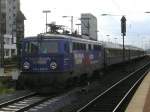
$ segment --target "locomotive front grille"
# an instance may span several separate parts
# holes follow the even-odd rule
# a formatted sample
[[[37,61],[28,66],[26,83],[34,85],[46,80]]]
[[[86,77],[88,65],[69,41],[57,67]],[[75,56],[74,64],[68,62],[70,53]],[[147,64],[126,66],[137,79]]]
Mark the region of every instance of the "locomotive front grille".
[[[40,64],[44,64],[42,65],[47,64],[47,61],[50,59],[48,58],[32,58],[32,60],[33,64],[37,65]]]

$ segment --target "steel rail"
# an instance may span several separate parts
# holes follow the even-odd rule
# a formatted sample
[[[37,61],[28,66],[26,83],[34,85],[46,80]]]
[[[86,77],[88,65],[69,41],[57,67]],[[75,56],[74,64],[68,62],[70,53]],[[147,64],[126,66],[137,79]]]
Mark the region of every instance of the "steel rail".
[[[50,98],[48,97],[44,97],[40,99],[39,100],[28,105],[22,108],[17,110],[16,112],[21,112],[26,111],[37,105],[38,105],[43,102],[48,100]]]
[[[147,70],[136,82],[131,88],[124,96],[114,109],[112,112],[116,112],[117,110],[123,102],[134,89],[138,84],[138,82],[139,84],[142,80],[147,74],[149,70]]]
[[[150,64],[149,62],[148,64],[146,64],[138,69],[131,73],[127,76],[122,79],[109,88],[96,97],[85,105],[85,106],[82,107],[78,110],[75,112],[81,112],[89,106],[94,102],[104,95],[112,89],[118,85],[122,82],[130,77],[139,71],[143,69]]]
[[[3,107],[11,104],[19,101],[32,96],[37,95],[35,94],[37,93],[33,92],[29,94],[24,96],[19,97],[15,99],[10,100],[6,102],[0,103],[0,108],[2,108]]]
[[[21,112],[26,111],[39,104],[43,102],[48,100],[50,98],[48,97],[43,97],[36,95],[34,96],[30,96],[32,97],[25,98],[22,100],[17,101],[10,104],[1,108],[0,107],[0,111],[5,112],[11,111],[16,112]]]

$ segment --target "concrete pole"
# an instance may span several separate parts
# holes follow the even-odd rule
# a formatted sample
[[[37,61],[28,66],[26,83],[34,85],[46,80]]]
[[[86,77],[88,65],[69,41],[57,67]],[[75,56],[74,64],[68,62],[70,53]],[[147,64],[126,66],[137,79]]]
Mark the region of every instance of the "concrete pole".
[[[71,16],[71,34],[73,34],[73,16]]]
[[[123,63],[125,60],[125,52],[124,39],[124,33],[123,35]]]
[[[3,76],[4,74],[4,40],[3,36],[2,23],[3,22],[2,18],[1,5],[1,0],[0,1],[0,76]]]
[[[43,10],[43,14],[44,12],[46,15],[46,25],[45,23],[46,28],[46,32],[47,34],[47,13],[50,13],[52,11],[48,10]]]

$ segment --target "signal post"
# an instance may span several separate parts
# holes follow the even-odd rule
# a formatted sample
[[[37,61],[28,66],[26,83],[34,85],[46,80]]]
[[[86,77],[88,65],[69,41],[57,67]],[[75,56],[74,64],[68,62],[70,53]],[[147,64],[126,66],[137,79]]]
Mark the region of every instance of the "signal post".
[[[125,61],[125,53],[124,40],[124,36],[126,36],[126,20],[125,16],[122,16],[121,21],[121,33],[123,37],[123,61]]]

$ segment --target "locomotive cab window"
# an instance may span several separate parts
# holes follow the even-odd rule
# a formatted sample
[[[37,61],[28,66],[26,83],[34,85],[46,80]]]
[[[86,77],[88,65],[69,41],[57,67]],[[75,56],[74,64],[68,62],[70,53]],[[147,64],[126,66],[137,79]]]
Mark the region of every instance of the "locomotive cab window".
[[[58,51],[58,42],[53,41],[49,42],[51,41],[44,41],[46,42],[41,42],[40,45],[40,51],[39,52],[43,54],[44,52],[44,54],[47,53],[57,53]]]
[[[91,44],[88,44],[88,50],[91,51],[92,49],[92,48]]]
[[[27,42],[25,46],[25,52],[31,54],[32,53],[36,53],[34,54],[38,53],[38,43],[36,42]]]
[[[29,54],[35,54],[39,53],[40,54],[53,53],[57,53],[58,51],[58,42],[53,41],[49,42],[51,41],[39,41],[41,42],[33,41],[35,42],[31,41],[33,42],[27,42],[25,46],[25,52]]]

